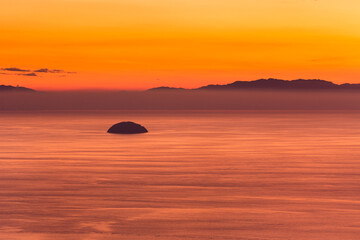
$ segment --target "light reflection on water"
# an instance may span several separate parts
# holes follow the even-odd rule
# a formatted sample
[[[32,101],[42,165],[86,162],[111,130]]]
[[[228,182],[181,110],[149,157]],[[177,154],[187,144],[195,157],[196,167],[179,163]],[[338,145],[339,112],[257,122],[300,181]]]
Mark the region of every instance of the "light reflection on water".
[[[1,113],[0,121],[0,239],[60,240],[111,239],[252,239],[256,240],[271,239],[357,239],[360,234],[360,112],[210,112],[148,112],[75,112]],[[107,134],[106,129],[115,123],[128,120],[139,122],[148,128],[148,134],[126,136]]]

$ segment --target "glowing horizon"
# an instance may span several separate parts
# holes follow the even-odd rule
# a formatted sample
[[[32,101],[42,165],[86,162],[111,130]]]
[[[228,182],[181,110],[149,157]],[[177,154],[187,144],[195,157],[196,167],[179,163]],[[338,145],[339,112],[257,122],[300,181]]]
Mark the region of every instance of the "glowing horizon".
[[[359,1],[351,0],[338,1],[332,0],[325,1],[267,0],[246,1],[230,0],[223,1],[155,0],[151,1],[139,0],[88,0],[54,0],[50,1],[38,0],[11,0],[13,1],[0,3],[1,36],[0,43],[0,68],[41,69],[60,69],[77,74],[43,74],[32,76],[0,74],[0,84],[21,85],[41,90],[86,89],[144,89],[163,85],[177,87],[191,88],[214,83],[224,84],[239,80],[252,80],[263,78],[295,79],[300,78],[324,79],[336,83],[360,83],[360,33],[353,30],[360,28]]]

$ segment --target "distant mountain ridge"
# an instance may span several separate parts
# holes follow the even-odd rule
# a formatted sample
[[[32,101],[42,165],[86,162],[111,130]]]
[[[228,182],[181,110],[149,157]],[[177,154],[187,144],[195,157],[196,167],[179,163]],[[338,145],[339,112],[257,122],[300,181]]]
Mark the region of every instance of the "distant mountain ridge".
[[[262,79],[251,81],[236,81],[232,83],[223,85],[209,85],[198,88],[192,89],[161,87],[148,89],[152,91],[181,90],[360,90],[360,84],[351,84],[347,83],[343,84],[336,84],[332,82],[318,79],[304,79],[288,80],[284,80],[278,79],[271,78],[267,79]]]
[[[35,92],[35,90],[29,88],[18,86],[4,85],[0,85],[0,92]]]
[[[178,88],[174,87],[170,87],[162,86],[163,87],[158,87],[149,89],[146,91],[160,91],[167,90],[165,91],[170,90],[190,90],[192,89]]]

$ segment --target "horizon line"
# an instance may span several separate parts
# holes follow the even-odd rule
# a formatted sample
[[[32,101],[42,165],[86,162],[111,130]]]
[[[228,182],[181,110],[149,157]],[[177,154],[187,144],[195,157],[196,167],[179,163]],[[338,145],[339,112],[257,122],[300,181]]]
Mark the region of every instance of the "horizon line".
[[[340,86],[346,84],[355,85],[360,83],[348,83],[350,82],[335,83],[332,81],[316,78],[310,78],[306,79],[302,78],[298,78],[290,80],[277,78],[260,78],[253,80],[238,80],[224,84],[214,83],[199,86],[194,88],[176,87],[171,86],[167,85],[156,86],[148,88],[110,88],[106,87],[102,88],[95,87],[75,88],[56,88],[58,89],[50,88],[32,88],[20,85],[10,85],[0,84],[0,86],[5,86],[29,88],[36,91],[43,92],[71,92],[82,91],[86,92],[99,91],[109,92],[120,91],[125,91],[138,92],[145,91],[153,89],[162,88],[178,89],[189,90],[195,90],[203,87],[210,86],[223,86],[238,82],[253,82],[261,80],[273,80],[284,81],[288,82],[300,80],[309,81],[315,81],[315,80],[327,82]]]

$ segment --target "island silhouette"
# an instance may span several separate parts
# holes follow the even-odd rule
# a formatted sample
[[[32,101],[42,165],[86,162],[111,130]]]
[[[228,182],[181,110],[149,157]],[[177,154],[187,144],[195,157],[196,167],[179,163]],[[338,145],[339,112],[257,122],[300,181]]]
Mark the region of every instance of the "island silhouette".
[[[190,89],[169,87],[163,86],[149,89],[148,91],[165,91],[172,90],[170,91],[179,90],[177,91],[184,90],[360,90],[360,84],[349,84],[351,83],[337,84],[329,81],[318,79],[306,79],[286,80],[269,78],[267,79],[260,79],[252,81],[236,81],[232,83],[223,85],[215,84],[204,86],[197,88]]]
[[[19,86],[4,85],[0,85],[0,92],[4,91],[5,92],[35,92],[35,90],[33,89],[28,88]]]

